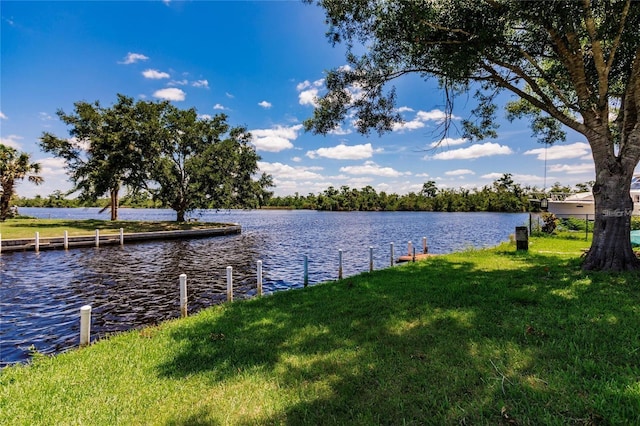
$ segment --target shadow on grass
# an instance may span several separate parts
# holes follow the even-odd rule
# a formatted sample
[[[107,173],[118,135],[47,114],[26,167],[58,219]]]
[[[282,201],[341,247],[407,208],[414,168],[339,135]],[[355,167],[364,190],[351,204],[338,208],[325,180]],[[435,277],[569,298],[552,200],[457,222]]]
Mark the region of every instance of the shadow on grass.
[[[193,324],[173,333],[180,350],[171,361],[159,367],[159,375],[177,379],[202,374],[214,385],[234,380],[278,381],[279,392],[268,397],[284,407],[281,412],[259,422],[287,424],[486,424],[528,424],[577,424],[626,423],[640,419],[640,390],[638,386],[640,347],[640,290],[636,275],[586,274],[579,269],[579,260],[534,254],[496,251],[495,258],[503,267],[481,268],[473,251],[459,258],[440,258],[304,289],[284,292],[203,312]]]

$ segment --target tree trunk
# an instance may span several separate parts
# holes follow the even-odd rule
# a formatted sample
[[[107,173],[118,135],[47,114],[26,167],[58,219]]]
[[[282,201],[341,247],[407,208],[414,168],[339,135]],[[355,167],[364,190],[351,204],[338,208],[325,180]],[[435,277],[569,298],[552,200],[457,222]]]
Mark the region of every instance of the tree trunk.
[[[183,210],[177,210],[176,212],[177,214],[176,221],[179,222],[185,222],[185,211]]]
[[[0,196],[0,220],[3,221],[7,218],[9,217],[10,205],[10,201],[12,193],[12,190],[11,192],[4,190]]]
[[[622,167],[616,169],[617,174],[605,167],[599,168],[596,163],[596,183],[593,188],[595,204],[595,220],[592,245],[583,264],[583,269],[588,270],[621,271],[640,269],[640,261],[633,252],[630,240],[631,220],[631,214],[633,210],[633,204],[630,194],[630,186],[633,169],[629,171],[624,170],[620,173]]]
[[[118,218],[118,206],[119,208],[118,201],[119,203],[118,196],[119,189],[117,187],[111,189],[110,195],[111,207],[111,220],[115,222]]]

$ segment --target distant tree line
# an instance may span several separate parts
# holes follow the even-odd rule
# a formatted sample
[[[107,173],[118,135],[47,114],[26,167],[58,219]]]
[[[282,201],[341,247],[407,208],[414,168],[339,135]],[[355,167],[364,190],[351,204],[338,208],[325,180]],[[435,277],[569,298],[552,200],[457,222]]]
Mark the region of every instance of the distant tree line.
[[[378,192],[371,186],[366,186],[360,189],[343,186],[338,189],[330,187],[318,194],[277,196],[265,197],[262,207],[271,208],[302,209],[328,211],[420,211],[465,212],[485,211],[498,212],[516,212],[539,211],[539,204],[529,201],[534,198],[540,198],[543,193],[566,193],[578,191],[590,191],[593,182],[580,183],[573,187],[565,186],[557,182],[548,190],[544,191],[536,187],[523,186],[514,182],[511,174],[505,174],[490,185],[486,185],[479,189],[449,188],[437,188],[435,181],[429,181],[423,184],[421,191],[400,195],[394,193]],[[110,202],[107,197],[89,201],[78,198],[69,199],[59,190],[46,197],[24,198],[14,198],[14,204],[20,207],[108,207]],[[146,191],[129,192],[120,199],[120,206],[135,208],[161,208],[166,206]]]
[[[426,211],[459,212],[489,211],[496,212],[518,212],[535,211],[539,209],[539,204],[530,202],[531,199],[542,194],[543,190],[535,187],[523,186],[514,182],[511,174],[505,174],[490,185],[486,185],[479,189],[451,188],[438,188],[435,181],[427,181],[418,193],[412,192],[402,195],[377,191],[370,186],[359,189],[342,186],[338,189],[332,186],[318,194],[279,196],[270,197],[267,207],[321,210],[330,211]],[[560,192],[589,191],[592,182],[577,184],[575,189],[556,183],[548,192]]]

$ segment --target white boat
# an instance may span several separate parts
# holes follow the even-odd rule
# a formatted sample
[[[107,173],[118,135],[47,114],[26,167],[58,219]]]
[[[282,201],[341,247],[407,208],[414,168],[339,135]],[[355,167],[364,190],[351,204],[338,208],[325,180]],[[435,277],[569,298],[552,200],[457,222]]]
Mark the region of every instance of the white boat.
[[[549,194],[547,201],[548,205],[547,211],[554,214],[559,218],[570,217],[594,219],[595,215],[595,211],[594,198],[592,192],[581,192],[572,194]],[[637,175],[632,178],[630,193],[633,203],[633,208],[632,215],[640,215],[640,175]],[[624,211],[619,213],[623,215]]]

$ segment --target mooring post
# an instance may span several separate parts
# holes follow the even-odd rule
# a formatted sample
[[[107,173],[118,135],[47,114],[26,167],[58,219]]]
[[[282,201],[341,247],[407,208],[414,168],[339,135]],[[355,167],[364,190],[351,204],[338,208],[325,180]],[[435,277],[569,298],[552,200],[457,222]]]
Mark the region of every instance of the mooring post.
[[[340,281],[343,277],[343,253],[342,249],[340,249],[338,250],[339,256],[339,261],[338,278]]]
[[[183,318],[187,317],[187,302],[188,298],[187,293],[187,275],[183,273],[179,275],[180,289],[180,307],[181,317]]]
[[[233,269],[231,266],[227,266],[226,270],[227,282],[227,301],[231,302],[232,300],[233,302]]]
[[[123,228],[121,228],[119,229],[120,245],[124,245],[124,232]]]
[[[413,251],[412,241],[408,241],[408,255],[411,256]]]
[[[99,247],[99,229],[96,229],[95,232],[95,247]]]
[[[90,305],[85,305],[80,308],[80,347],[84,347],[90,343],[90,335],[91,313],[92,309]]]
[[[423,254],[427,254],[428,252],[427,241],[427,237],[423,237],[423,241],[422,239],[423,245]]]
[[[304,255],[304,287],[307,287],[308,285],[308,255]]]
[[[373,272],[373,248],[371,245],[369,248],[369,272]]]
[[[257,264],[257,292],[258,296],[262,296],[263,292],[262,285],[262,261],[258,259]]]
[[[412,262],[415,262],[416,260],[416,250],[414,246],[412,256]]]
[[[394,265],[394,244],[392,241],[390,244],[390,266],[393,267]]]
[[[69,246],[69,241],[68,232],[66,229],[64,232],[63,243],[64,249],[67,250]]]
[[[40,235],[39,232],[35,232],[35,247],[34,247],[36,252],[39,252],[40,239]]]

